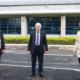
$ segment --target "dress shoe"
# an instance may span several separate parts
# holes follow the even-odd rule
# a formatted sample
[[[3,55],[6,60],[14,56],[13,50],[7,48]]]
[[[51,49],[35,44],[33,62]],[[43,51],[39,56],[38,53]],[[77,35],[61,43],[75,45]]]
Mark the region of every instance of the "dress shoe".
[[[76,79],[79,80],[80,80],[80,76],[79,78]]]
[[[44,74],[40,73],[38,74],[42,77],[44,77]]]
[[[31,73],[30,76],[31,77],[35,75],[36,74]]]

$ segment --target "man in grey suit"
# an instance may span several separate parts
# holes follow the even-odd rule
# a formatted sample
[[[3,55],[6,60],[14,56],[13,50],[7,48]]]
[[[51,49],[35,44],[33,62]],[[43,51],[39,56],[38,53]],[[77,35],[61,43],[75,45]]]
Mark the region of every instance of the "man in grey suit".
[[[44,32],[40,30],[42,26],[40,23],[36,23],[35,25],[36,31],[31,32],[30,37],[29,43],[28,46],[27,53],[30,54],[31,52],[32,60],[32,71],[30,75],[31,77],[35,75],[35,71],[36,59],[37,55],[38,56],[39,66],[39,70],[38,68],[39,74],[41,77],[44,77],[43,72],[43,60],[44,48],[45,46],[45,54],[49,53],[48,52],[48,48],[47,43],[46,36],[45,32]]]
[[[5,49],[5,45],[3,36],[3,32],[1,30],[0,32],[0,62],[1,60],[1,55],[4,53]]]

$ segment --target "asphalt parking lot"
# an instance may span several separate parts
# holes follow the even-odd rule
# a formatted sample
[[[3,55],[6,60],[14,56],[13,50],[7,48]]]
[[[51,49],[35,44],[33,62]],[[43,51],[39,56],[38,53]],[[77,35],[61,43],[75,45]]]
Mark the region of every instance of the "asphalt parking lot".
[[[30,77],[29,75],[31,72],[31,55],[28,55],[26,51],[27,49],[27,47],[23,46],[16,47],[14,46],[6,46],[6,49],[4,54],[2,55],[0,67],[0,80],[36,80],[34,79],[39,80],[76,80],[80,75],[80,65],[79,65],[77,57],[73,55],[71,50],[59,50],[59,48],[49,48],[49,51],[47,55],[44,55],[44,73],[45,77],[43,78],[40,77],[38,73],[38,62],[37,60],[36,67],[36,75],[34,77]]]

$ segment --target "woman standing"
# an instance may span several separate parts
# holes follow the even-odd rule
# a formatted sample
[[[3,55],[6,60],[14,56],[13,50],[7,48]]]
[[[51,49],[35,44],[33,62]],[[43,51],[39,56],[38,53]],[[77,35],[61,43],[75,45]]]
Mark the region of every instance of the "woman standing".
[[[77,33],[77,37],[75,42],[74,51],[73,49],[73,54],[77,53],[77,55],[79,63],[80,65],[80,29]]]
[[[5,48],[5,45],[3,36],[3,32],[1,30],[0,32],[0,62],[1,60],[1,56],[4,52]]]

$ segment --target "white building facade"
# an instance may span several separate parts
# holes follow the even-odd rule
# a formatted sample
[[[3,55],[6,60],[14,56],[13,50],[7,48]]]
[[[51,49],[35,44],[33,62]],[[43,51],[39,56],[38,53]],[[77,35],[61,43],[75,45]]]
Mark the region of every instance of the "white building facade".
[[[25,5],[21,4],[17,4],[17,3],[12,5],[8,4],[2,5],[4,4],[0,4],[0,30],[3,31],[4,35],[4,37],[25,37],[29,36],[31,32],[35,30],[35,24],[36,22],[40,22],[42,25],[42,31],[46,32],[47,37],[76,37],[76,34],[80,27],[80,4],[75,2],[71,4],[67,3],[59,4],[60,3],[52,4],[36,4],[38,3],[30,4],[26,4],[25,2]]]

